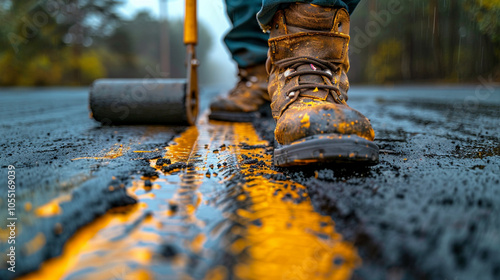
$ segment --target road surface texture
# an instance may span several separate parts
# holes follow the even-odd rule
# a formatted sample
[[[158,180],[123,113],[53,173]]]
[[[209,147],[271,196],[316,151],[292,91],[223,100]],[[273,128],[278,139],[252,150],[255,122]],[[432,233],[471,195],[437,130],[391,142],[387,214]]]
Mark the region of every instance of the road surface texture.
[[[361,279],[500,279],[500,88],[484,85],[462,87],[355,87],[351,90],[349,104],[371,119],[381,151],[379,164],[371,167],[329,165],[283,169],[272,167],[273,133],[274,120],[257,118],[253,124],[209,122],[206,118],[207,103],[220,91],[208,88],[202,92],[202,114],[196,127],[130,126],[102,126],[88,117],[88,89],[55,88],[45,89],[1,89],[0,116],[1,146],[0,162],[2,181],[0,200],[0,279]],[[8,168],[15,170],[15,205],[8,205]],[[6,228],[12,221],[15,225],[14,232]],[[15,257],[11,259],[13,244]]]

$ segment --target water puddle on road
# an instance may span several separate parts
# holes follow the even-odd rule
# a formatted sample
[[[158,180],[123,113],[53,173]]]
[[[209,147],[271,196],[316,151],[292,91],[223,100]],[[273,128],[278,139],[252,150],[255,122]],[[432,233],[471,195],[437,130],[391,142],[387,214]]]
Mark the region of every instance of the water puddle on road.
[[[306,188],[288,179],[282,174],[271,169],[272,155],[267,142],[260,140],[251,124],[201,121],[196,127],[189,128],[169,145],[162,160],[151,160],[151,165],[160,171],[161,176],[153,178],[135,178],[127,191],[139,201],[136,205],[114,209],[78,231],[65,245],[62,256],[46,261],[38,271],[20,279],[32,279],[236,279],[349,279],[353,270],[362,263],[354,247],[335,232],[332,219],[315,212],[308,197]]]

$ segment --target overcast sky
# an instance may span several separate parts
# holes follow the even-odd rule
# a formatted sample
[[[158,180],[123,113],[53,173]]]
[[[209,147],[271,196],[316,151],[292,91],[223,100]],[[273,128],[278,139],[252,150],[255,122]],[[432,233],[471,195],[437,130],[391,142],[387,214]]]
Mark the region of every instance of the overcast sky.
[[[214,37],[214,44],[211,49],[211,59],[215,59],[220,62],[221,79],[220,83],[231,83],[236,80],[228,80],[228,77],[234,77],[236,72],[236,66],[232,61],[229,54],[222,41],[224,35],[230,27],[229,21],[225,12],[225,7],[224,0],[198,0],[198,19],[204,22],[206,26],[210,27],[211,32]],[[131,18],[139,11],[144,10],[149,10],[154,15],[159,17],[159,0],[122,0],[126,3],[118,10],[126,17]],[[168,19],[182,18],[184,15],[184,0],[168,0],[167,5]]]

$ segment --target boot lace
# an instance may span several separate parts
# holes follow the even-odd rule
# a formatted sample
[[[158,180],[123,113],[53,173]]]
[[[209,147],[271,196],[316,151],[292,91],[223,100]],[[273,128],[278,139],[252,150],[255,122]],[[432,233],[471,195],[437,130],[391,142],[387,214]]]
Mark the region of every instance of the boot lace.
[[[325,60],[307,56],[300,56],[298,57],[288,58],[280,60],[274,63],[281,68],[289,68],[284,72],[285,78],[289,79],[297,76],[306,75],[317,75],[322,77],[326,77],[331,82],[335,77],[340,75],[340,68],[339,66]],[[330,84],[311,83],[309,84],[300,84],[292,87],[285,92],[286,96],[295,100],[297,99],[302,89],[309,89],[314,90],[319,89],[323,89],[335,92],[336,93],[332,95],[336,103],[343,104],[347,104],[339,91],[338,87]],[[300,66],[305,64],[311,66],[311,70],[296,70]],[[337,83],[336,79],[335,83]]]

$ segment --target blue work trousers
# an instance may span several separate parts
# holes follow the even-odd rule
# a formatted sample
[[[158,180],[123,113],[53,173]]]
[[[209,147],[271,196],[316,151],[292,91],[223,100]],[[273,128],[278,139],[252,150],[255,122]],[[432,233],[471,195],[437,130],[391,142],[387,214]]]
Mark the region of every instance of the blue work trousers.
[[[276,11],[280,8],[292,3],[309,3],[324,6],[346,8],[351,14],[361,0],[265,0],[226,0],[226,7],[228,16],[232,23],[232,28],[225,37],[224,41],[237,65],[244,68],[264,63],[267,57],[268,46],[267,41],[270,36],[262,31],[261,26],[265,26],[269,24]]]

